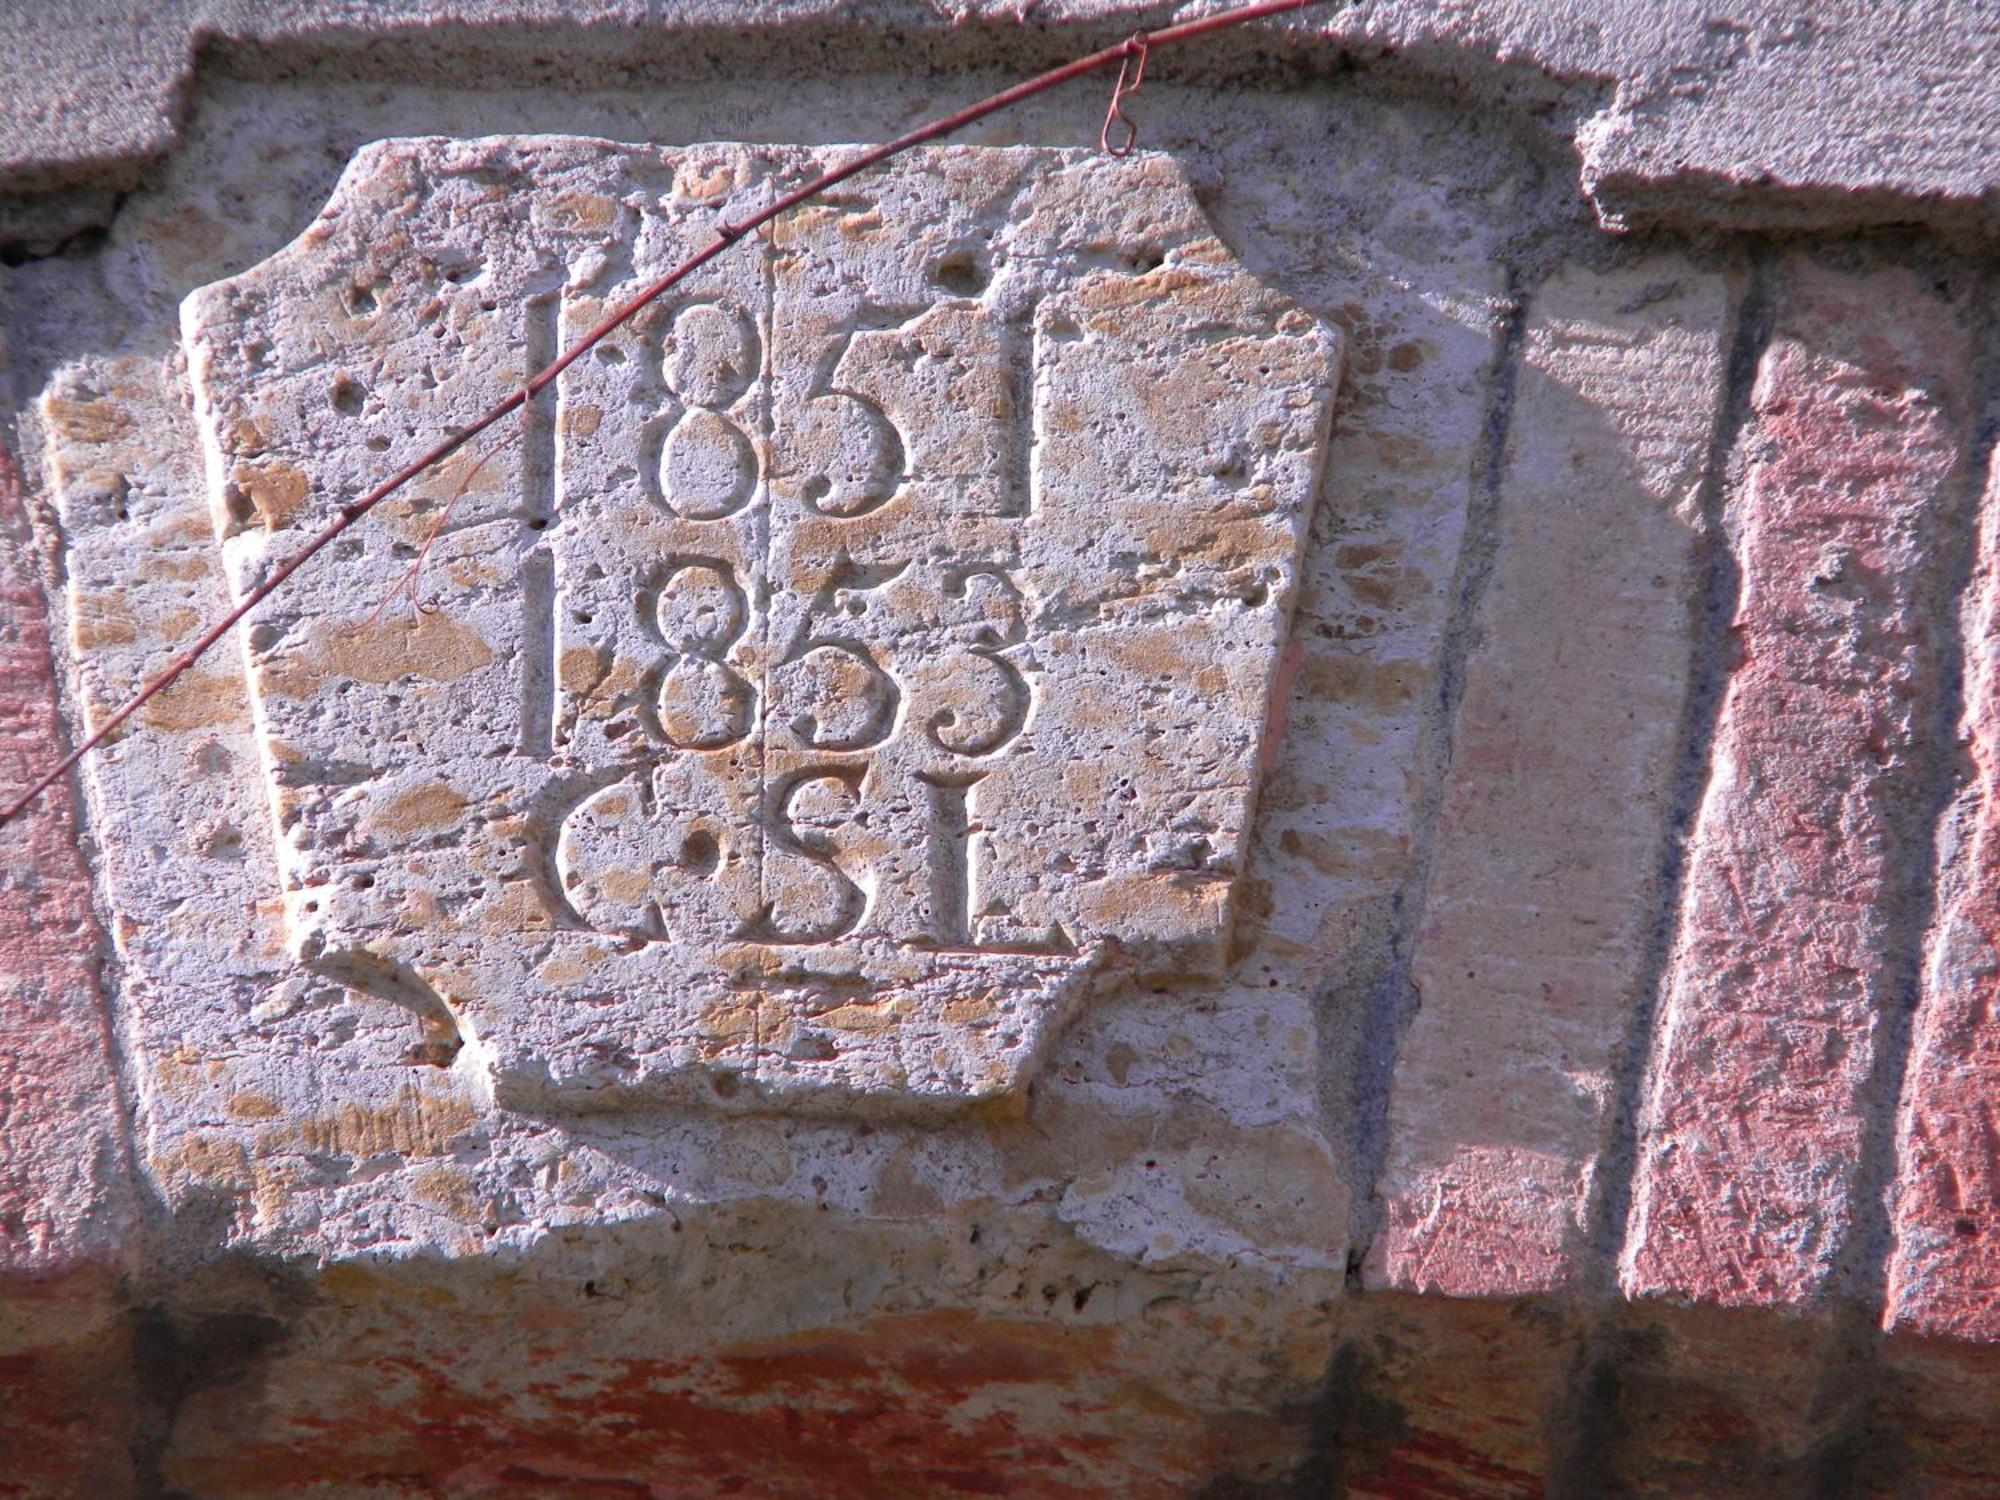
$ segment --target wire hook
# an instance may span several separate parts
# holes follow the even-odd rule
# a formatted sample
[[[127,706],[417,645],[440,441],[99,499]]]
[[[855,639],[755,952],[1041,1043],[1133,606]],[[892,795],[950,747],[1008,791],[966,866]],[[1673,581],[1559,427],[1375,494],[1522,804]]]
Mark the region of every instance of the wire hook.
[[[1136,32],[1125,44],[1119,72],[1100,133],[1100,150],[1115,158],[1129,157],[1135,146],[1138,134],[1137,125],[1124,113],[1123,102],[1138,92],[1143,83],[1149,51],[1149,38],[1145,32]],[[1111,145],[1110,136],[1114,124],[1121,125],[1125,133],[1122,145]]]

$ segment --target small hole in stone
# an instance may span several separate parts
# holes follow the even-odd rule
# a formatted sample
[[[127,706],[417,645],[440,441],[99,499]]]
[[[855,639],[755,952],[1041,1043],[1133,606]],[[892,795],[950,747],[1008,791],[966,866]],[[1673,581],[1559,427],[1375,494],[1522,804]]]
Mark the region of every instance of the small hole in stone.
[[[806,482],[803,492],[807,501],[816,503],[823,500],[831,494],[832,486],[831,481],[824,476],[815,476]]]
[[[599,344],[595,351],[595,357],[602,364],[613,366],[624,364],[627,357],[623,350],[617,346],[609,344]]]
[[[223,825],[215,830],[205,842],[202,851],[207,858],[230,860],[240,857],[243,851],[243,842],[240,830],[231,825]]]
[[[549,524],[549,519],[544,516],[534,516],[529,518],[528,523],[529,529],[537,532],[545,530]]]
[[[711,1078],[711,1087],[717,1096],[727,1099],[736,1096],[740,1088],[740,1080],[735,1073],[718,1073]]]
[[[707,831],[698,829],[688,835],[682,846],[678,863],[685,870],[705,876],[713,872],[719,866],[720,852],[716,839]]]
[[[331,393],[331,402],[335,409],[344,415],[353,416],[361,412],[366,394],[358,383],[346,376],[339,376],[334,382]]]
[[[357,316],[365,316],[377,311],[378,301],[372,288],[367,286],[355,286],[350,289],[348,304],[350,311]]]
[[[987,284],[987,276],[970,253],[959,251],[948,256],[933,269],[932,278],[936,285],[955,296],[976,297],[983,292]]]

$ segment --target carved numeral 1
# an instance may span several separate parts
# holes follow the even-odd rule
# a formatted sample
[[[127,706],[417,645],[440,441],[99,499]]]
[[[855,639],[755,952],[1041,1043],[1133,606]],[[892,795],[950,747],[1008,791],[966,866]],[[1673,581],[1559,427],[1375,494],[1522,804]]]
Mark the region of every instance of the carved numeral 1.
[[[555,625],[556,591],[553,558],[546,541],[527,550],[521,564],[522,635],[521,664],[521,726],[519,754],[543,762],[551,756],[556,712]],[[521,438],[522,511],[527,527],[540,534],[552,523],[557,503],[557,425],[548,406],[559,395],[551,391],[522,414],[524,429]],[[559,337],[561,294],[550,292],[529,298],[524,307],[525,380],[554,359]]]
[[[1011,417],[1005,436],[1002,519],[1028,519],[1036,509],[1037,475],[1036,451],[1037,357],[1039,341],[1035,324],[1037,304],[1031,302],[1019,319],[1007,322],[1000,330]]]

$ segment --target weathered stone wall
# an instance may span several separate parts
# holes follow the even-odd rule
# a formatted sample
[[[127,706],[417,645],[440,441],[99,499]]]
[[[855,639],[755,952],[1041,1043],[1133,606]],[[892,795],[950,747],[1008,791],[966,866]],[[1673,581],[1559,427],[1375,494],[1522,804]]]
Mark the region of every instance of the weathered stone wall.
[[[0,1492],[28,1495],[1977,1495],[2000,1492],[2000,957],[1993,946],[2000,371],[1993,233],[2000,29],[1976,7],[1332,7],[1151,61],[1129,162],[1089,152],[1108,79],[1040,98],[775,228],[363,526],[0,837]],[[777,182],[1158,16],[1119,4],[384,8],[172,2],[0,14],[10,102],[0,128],[0,791],[25,781],[361,489],[519,383],[612,300]],[[386,597],[421,551],[420,609]]]

